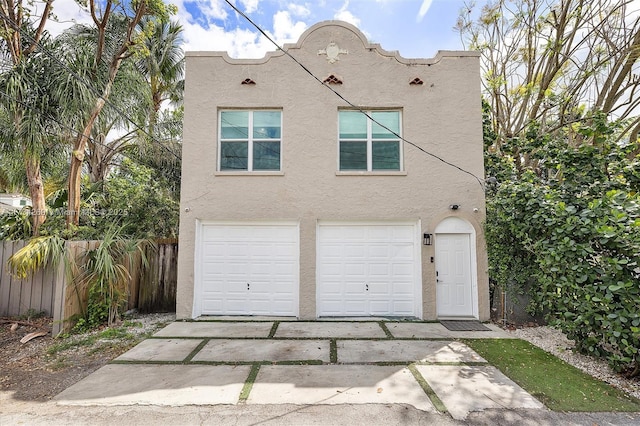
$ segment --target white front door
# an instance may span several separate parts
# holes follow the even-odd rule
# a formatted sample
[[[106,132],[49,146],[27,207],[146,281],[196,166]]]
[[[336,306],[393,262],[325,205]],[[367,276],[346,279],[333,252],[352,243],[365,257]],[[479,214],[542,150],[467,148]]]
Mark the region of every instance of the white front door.
[[[470,234],[437,234],[435,242],[436,246],[437,312],[438,317],[470,317],[474,316],[473,307],[470,244]]]
[[[196,279],[200,281],[197,286],[200,290],[196,295],[196,312],[203,315],[243,315],[296,316],[298,311],[299,251],[299,232],[297,224],[261,223],[242,223],[238,224],[202,224],[200,232],[199,269]]]
[[[420,283],[420,273],[418,235],[417,224],[364,223],[360,224],[322,223],[318,227],[317,242],[317,316],[394,316],[419,317]]]

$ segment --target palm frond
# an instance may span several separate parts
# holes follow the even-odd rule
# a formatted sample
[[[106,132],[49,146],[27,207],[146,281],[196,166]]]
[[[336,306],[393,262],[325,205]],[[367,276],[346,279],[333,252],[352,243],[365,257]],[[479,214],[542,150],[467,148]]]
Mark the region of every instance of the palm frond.
[[[55,236],[47,236],[32,238],[27,245],[14,254],[8,259],[7,264],[12,274],[21,279],[23,279],[48,264],[58,265],[62,260],[65,255],[65,242],[62,238]]]

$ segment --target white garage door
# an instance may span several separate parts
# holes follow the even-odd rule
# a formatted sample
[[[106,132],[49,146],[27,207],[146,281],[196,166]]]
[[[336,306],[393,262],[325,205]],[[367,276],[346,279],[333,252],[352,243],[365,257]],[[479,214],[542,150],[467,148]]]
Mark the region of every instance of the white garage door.
[[[420,268],[417,224],[345,224],[320,222],[318,228],[317,267],[317,308],[318,316],[387,316],[420,317]]]
[[[202,224],[200,236],[199,268],[200,292],[196,291],[196,297],[200,297],[200,301],[196,301],[196,311],[203,315],[244,315],[297,316],[298,307],[299,255],[299,232],[297,224],[270,224]]]

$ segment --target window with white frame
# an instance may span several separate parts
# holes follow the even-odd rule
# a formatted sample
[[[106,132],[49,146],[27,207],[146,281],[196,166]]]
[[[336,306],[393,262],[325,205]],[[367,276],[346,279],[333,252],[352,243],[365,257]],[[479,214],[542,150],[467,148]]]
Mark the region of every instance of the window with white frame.
[[[400,140],[401,116],[400,111],[366,111],[366,115],[359,111],[345,110],[339,112],[339,171],[382,171],[393,170],[398,171],[402,169],[401,147]]]
[[[224,110],[219,112],[219,171],[281,171],[281,144],[282,112],[277,110]]]

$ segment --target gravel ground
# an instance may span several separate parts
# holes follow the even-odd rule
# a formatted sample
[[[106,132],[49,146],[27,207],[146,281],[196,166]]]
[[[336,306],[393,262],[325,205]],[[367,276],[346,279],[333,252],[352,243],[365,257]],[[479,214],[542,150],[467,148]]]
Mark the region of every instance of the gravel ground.
[[[140,315],[132,313],[118,329],[124,332],[124,336],[119,333],[109,336],[105,328],[86,333],[72,335],[66,338],[55,339],[48,335],[31,340],[24,344],[19,341],[29,333],[36,331],[51,331],[52,318],[40,318],[23,320],[0,318],[0,394],[6,391],[16,400],[25,401],[48,401],[55,395],[109,362],[136,344],[147,333],[151,333],[175,319],[175,314],[158,314]]]
[[[175,321],[176,317],[175,313],[161,313],[143,314],[133,313],[132,315],[127,317],[128,320],[142,324],[142,327],[132,330],[137,334],[142,334],[157,331],[165,325],[171,322]]]
[[[616,373],[608,366],[607,362],[577,353],[572,350],[574,346],[574,342],[570,340],[559,330],[546,326],[541,326],[537,327],[526,327],[509,331],[513,336],[527,341],[554,355],[588,374],[612,385],[628,393],[636,398],[640,399],[640,381],[638,378],[632,379],[628,379]]]

